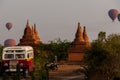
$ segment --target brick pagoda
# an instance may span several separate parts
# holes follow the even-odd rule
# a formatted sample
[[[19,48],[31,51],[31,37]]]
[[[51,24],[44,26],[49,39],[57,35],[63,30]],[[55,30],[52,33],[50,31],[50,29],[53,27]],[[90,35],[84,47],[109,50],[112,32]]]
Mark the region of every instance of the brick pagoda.
[[[80,25],[80,23],[78,23],[78,27],[77,32],[76,32],[74,41],[71,43],[71,45],[68,50],[68,61],[71,62],[82,62],[83,59],[85,54],[84,55],[84,50],[90,47],[90,44],[88,36],[87,37],[86,27],[84,26],[83,32],[82,34],[82,29]]]
[[[22,46],[35,46],[33,45],[42,43],[40,40],[40,39],[38,35],[38,33],[36,28],[36,24],[34,24],[34,27],[33,25],[31,29],[28,19],[27,21],[26,28],[25,28],[23,36],[20,40],[20,43],[17,45]]]

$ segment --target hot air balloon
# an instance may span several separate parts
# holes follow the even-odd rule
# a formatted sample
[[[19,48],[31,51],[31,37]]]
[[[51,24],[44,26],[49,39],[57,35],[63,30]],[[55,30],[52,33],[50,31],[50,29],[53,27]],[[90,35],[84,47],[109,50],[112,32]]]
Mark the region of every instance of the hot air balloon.
[[[117,19],[118,17],[118,21],[120,21],[120,15],[119,13]]]
[[[13,39],[6,39],[4,42],[4,46],[8,47],[9,46],[15,46],[16,45],[16,41]]]
[[[9,31],[12,27],[14,25],[10,22],[7,22],[9,23],[6,23],[6,27]]]
[[[113,22],[117,17],[119,13],[118,10],[114,9],[110,9],[108,12],[109,17],[112,19]]]

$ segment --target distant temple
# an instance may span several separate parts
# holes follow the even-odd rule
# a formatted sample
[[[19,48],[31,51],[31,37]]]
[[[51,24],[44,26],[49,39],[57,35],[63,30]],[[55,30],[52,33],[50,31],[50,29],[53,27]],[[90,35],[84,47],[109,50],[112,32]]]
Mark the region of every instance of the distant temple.
[[[71,62],[82,62],[83,59],[85,54],[84,51],[86,49],[90,47],[90,44],[88,36],[87,37],[86,27],[84,26],[83,32],[82,34],[82,29],[80,25],[80,23],[78,23],[78,27],[77,32],[76,32],[74,41],[71,43],[71,45],[68,50],[68,61]]]
[[[22,46],[35,46],[33,45],[42,43],[40,40],[39,35],[38,37],[38,33],[36,29],[36,24],[34,24],[34,27],[33,25],[31,29],[28,19],[27,21],[26,28],[25,27],[24,33],[22,39],[20,39],[20,43],[17,45]]]

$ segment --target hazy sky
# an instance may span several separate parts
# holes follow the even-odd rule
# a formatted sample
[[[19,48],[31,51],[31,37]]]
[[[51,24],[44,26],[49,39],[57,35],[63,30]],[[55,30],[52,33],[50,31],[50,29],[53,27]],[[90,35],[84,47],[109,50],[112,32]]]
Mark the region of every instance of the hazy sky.
[[[31,26],[35,23],[36,23],[39,36],[42,42],[45,43],[49,41],[54,40],[57,38],[61,38],[62,40],[66,40],[73,41],[75,37],[75,35],[77,28],[78,23],[79,21],[83,29],[84,26],[86,26],[87,33],[90,40],[91,41],[96,39],[99,32],[101,31],[105,31],[107,35],[111,34],[112,33],[120,33],[120,23],[116,18],[115,22],[112,22],[108,15],[108,11],[111,9],[118,9],[116,10],[120,11],[120,0],[0,0],[0,44],[4,44],[4,41],[7,39],[15,39],[17,43],[19,43],[19,39],[21,39],[23,35],[24,30],[26,26],[27,18],[29,21]],[[8,31],[5,25],[7,22],[12,22],[13,24],[13,28]]]

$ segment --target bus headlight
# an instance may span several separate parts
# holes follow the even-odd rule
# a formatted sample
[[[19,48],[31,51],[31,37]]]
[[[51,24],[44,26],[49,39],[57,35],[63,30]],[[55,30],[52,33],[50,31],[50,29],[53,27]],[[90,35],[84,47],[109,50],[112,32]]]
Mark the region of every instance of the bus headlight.
[[[4,66],[8,66],[8,63],[5,63]]]
[[[23,66],[25,64],[21,63],[20,62],[20,66]]]

